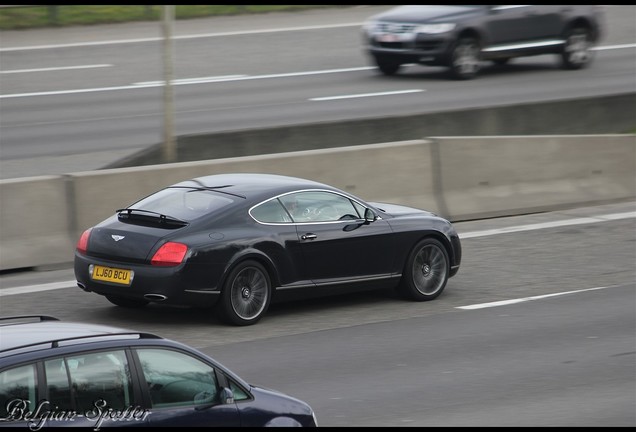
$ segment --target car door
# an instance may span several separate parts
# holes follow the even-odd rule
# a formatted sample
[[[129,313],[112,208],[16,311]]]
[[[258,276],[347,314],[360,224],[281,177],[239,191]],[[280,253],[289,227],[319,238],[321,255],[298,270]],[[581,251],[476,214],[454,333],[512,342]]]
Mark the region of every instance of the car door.
[[[139,347],[135,349],[142,372],[141,380],[150,401],[149,427],[240,427],[240,416],[235,403],[225,403],[222,399],[222,389],[218,382],[215,367],[188,353],[165,347]]]
[[[486,26],[490,37],[489,45],[496,45],[516,43],[526,43],[554,36],[554,31],[555,27],[558,23],[557,6],[543,5],[497,5],[491,7]]]
[[[99,351],[79,351],[62,356],[54,356],[0,371],[0,416],[6,420],[1,425],[22,427],[26,430],[38,430],[45,427],[83,427],[98,430],[103,427],[114,426],[147,426],[149,412],[142,408],[134,388],[129,359],[124,348]]]
[[[303,270],[304,276],[318,285],[332,285],[358,279],[382,279],[390,277],[394,244],[391,227],[382,218],[369,223],[364,220],[364,206],[349,198],[331,191],[304,191],[281,197],[281,201],[289,210],[296,224],[299,241],[304,263]]]

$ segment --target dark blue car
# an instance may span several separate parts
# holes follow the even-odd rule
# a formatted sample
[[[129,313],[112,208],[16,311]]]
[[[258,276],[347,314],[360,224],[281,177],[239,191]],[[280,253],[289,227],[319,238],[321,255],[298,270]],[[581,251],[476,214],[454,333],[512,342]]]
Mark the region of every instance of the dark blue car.
[[[276,391],[251,385],[210,357],[186,345],[148,333],[95,324],[64,322],[45,316],[0,318],[0,426],[19,427],[31,430],[54,426],[83,426],[98,430],[104,427],[165,426],[252,427],[275,426],[317,427],[314,411],[307,403]]]

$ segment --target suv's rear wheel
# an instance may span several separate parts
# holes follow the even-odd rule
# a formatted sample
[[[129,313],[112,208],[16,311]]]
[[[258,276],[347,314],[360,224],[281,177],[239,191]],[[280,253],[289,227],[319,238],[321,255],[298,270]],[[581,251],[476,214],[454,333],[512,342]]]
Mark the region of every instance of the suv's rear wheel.
[[[592,38],[589,29],[582,27],[571,29],[566,36],[565,43],[561,55],[563,68],[572,70],[575,69],[581,69],[587,66],[591,62],[593,57],[591,49],[592,45]]]
[[[449,66],[451,75],[455,78],[464,80],[474,78],[480,69],[481,58],[480,49],[481,51],[480,45],[477,39],[465,37],[457,41],[451,53],[450,62]]]

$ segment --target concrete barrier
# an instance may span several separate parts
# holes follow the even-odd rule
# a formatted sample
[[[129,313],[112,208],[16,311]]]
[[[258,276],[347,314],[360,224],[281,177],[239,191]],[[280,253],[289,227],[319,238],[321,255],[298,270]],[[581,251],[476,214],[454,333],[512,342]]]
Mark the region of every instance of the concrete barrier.
[[[41,176],[0,181],[0,270],[38,266],[68,261],[70,250],[72,254],[75,244],[70,229],[74,222],[73,206],[69,199],[67,178],[63,176]]]
[[[636,135],[580,135],[564,136],[436,137],[429,139],[261,155],[74,173],[68,175],[0,180],[0,270],[71,262],[76,241],[83,230],[113,214],[116,209],[127,206],[146,195],[173,183],[195,177],[226,172],[263,172],[305,177],[338,186],[368,201],[385,201],[427,209],[447,217],[454,221],[518,214],[615,201],[636,199]]]
[[[601,135],[597,136],[537,136],[445,137],[431,138],[434,152],[439,154],[437,167],[439,171],[437,178],[440,201],[440,213],[452,220],[466,220],[545,211],[581,205],[595,205],[636,196],[636,135]]]
[[[422,107],[423,112],[412,115],[391,115],[385,112],[381,117],[259,128],[203,134],[179,136],[176,140],[176,160],[169,162],[180,162],[317,149],[345,147],[369,144],[412,140],[433,136],[460,136],[559,135],[594,135],[632,132],[636,126],[634,111],[636,104],[636,92],[622,94],[514,104],[455,110],[440,110],[438,106]],[[157,144],[116,162],[104,168],[116,168],[164,163],[162,144]]]

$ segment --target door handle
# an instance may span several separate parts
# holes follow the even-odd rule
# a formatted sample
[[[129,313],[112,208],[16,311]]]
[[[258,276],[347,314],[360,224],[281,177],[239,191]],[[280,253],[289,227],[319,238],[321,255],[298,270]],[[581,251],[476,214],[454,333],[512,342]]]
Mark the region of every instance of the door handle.
[[[301,239],[304,240],[313,240],[317,238],[317,235],[312,233],[309,233],[301,235]]]

